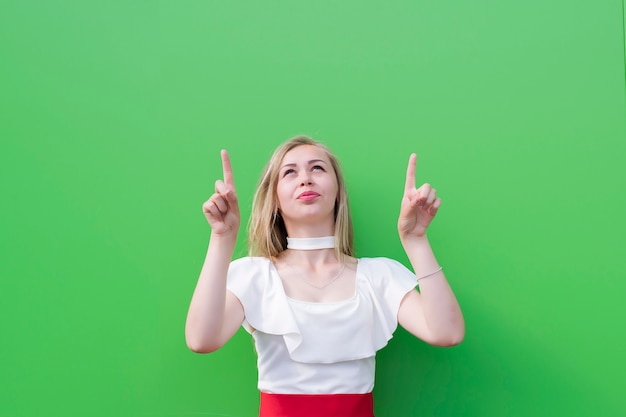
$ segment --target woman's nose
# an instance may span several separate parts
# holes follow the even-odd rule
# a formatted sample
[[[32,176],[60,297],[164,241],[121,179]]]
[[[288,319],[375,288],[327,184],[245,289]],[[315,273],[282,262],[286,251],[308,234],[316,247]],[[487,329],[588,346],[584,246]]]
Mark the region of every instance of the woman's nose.
[[[308,185],[312,184],[312,181],[309,173],[308,172],[304,172],[301,176],[300,181],[302,186],[303,185]]]

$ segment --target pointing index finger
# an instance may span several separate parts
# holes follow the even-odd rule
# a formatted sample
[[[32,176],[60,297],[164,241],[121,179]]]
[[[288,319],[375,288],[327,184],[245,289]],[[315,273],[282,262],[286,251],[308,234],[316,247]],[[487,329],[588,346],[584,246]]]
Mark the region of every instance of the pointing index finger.
[[[417,156],[414,152],[410,156],[407,169],[406,176],[405,190],[411,190],[415,189],[415,185],[416,183],[415,179],[416,167],[416,162]]]
[[[226,185],[230,187],[234,187],[234,182],[233,177],[232,168],[229,156],[226,150],[221,150],[221,154],[223,170],[223,178]]]

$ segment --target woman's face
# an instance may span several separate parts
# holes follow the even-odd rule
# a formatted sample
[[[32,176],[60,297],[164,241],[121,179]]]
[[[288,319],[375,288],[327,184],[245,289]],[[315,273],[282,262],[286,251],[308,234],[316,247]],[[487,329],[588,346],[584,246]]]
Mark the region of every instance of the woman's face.
[[[277,187],[278,207],[288,229],[290,224],[296,223],[327,222],[334,227],[334,211],[338,190],[336,174],[328,157],[324,151],[313,145],[300,145],[286,153],[280,165]]]

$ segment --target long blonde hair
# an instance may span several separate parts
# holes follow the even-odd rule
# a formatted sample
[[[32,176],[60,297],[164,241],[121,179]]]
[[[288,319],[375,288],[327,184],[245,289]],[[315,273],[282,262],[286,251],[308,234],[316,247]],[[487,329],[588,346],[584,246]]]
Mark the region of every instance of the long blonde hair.
[[[353,230],[348,201],[348,197],[344,179],[340,169],[339,161],[327,146],[308,137],[302,135],[291,138],[276,149],[265,168],[254,197],[248,230],[249,242],[249,252],[251,256],[260,256],[272,259],[287,248],[287,233],[284,222],[278,210],[277,186],[279,175],[280,165],[286,153],[299,146],[306,145],[312,145],[324,151],[328,157],[336,175],[338,189],[334,212],[335,216],[335,251],[338,258],[342,260],[345,255],[354,256],[353,235]]]

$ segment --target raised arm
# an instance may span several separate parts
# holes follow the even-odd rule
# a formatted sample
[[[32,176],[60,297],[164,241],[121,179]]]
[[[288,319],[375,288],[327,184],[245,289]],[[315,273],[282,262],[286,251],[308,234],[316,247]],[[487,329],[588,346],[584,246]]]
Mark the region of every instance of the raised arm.
[[[404,192],[398,223],[400,239],[418,279],[420,291],[411,291],[402,301],[398,315],[399,323],[408,331],[430,344],[441,346],[452,346],[461,342],[465,332],[464,319],[455,296],[447,281],[443,272],[435,257],[426,235],[426,231],[441,205],[441,201],[436,195],[436,190],[426,183],[415,189],[416,155],[412,154],[409,159]]]
[[[240,216],[230,160],[227,152],[222,149],[221,154],[224,179],[215,181],[215,192],[203,205],[203,211],[212,231],[206,256],[190,305],[187,317],[185,331],[187,345],[192,350],[199,353],[209,353],[218,349],[231,338],[243,321],[244,315],[243,308],[237,298],[225,288],[228,269],[234,249],[240,224]]]

